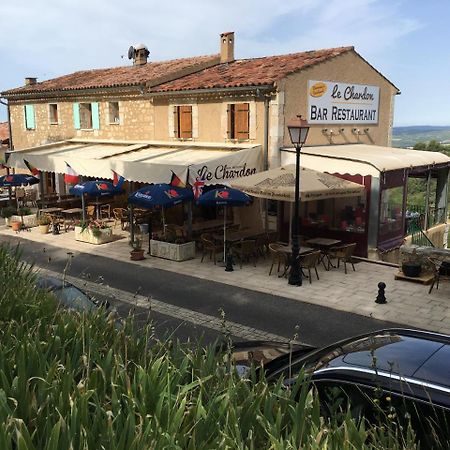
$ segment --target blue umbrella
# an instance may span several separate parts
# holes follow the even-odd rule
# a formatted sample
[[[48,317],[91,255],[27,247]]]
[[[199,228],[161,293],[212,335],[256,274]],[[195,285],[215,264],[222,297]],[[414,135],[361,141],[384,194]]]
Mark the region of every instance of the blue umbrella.
[[[227,216],[226,207],[229,206],[248,206],[253,200],[249,195],[237,189],[226,187],[222,187],[210,190],[203,194],[199,197],[197,203],[204,206],[224,206],[224,223],[223,227],[224,231],[224,262],[226,258],[226,214]]]
[[[193,200],[193,194],[192,189],[176,187],[166,183],[160,183],[158,184],[148,185],[131,194],[128,198],[128,203],[145,208],[162,208],[163,228],[165,232],[165,225],[164,208],[175,206],[184,202]]]
[[[26,174],[11,174],[0,177],[0,187],[15,187],[29,185],[33,185],[39,183],[39,179],[34,176]]]
[[[124,181],[119,182],[119,184],[115,186],[112,182],[105,180],[96,180],[92,181],[87,181],[78,183],[69,189],[69,193],[73,195],[81,196],[82,200],[83,220],[85,220],[84,201],[84,196],[86,195],[96,197],[110,196],[117,195],[123,192],[122,185]],[[98,217],[98,209],[97,211],[97,219]]]
[[[0,187],[16,187],[30,185],[38,184],[40,180],[36,177],[32,175],[26,174],[8,174],[0,177]],[[18,210],[18,200],[16,194],[17,208]],[[11,201],[11,196],[8,200]]]

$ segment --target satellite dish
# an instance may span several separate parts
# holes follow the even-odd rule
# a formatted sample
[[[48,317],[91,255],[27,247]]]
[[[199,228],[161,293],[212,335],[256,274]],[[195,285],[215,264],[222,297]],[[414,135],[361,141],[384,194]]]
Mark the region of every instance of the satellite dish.
[[[128,50],[128,59],[132,59],[134,58],[135,50],[133,46],[130,46]]]

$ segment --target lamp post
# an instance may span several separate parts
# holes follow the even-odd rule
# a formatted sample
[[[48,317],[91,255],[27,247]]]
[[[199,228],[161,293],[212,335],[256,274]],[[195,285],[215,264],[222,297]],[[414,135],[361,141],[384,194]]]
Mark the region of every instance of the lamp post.
[[[299,257],[299,214],[300,192],[299,188],[300,180],[300,152],[302,147],[306,141],[309,129],[308,122],[299,115],[287,124],[291,141],[296,150],[296,166],[295,187],[294,210],[294,214],[292,220],[292,251],[291,268],[288,280],[288,284],[300,286],[302,285],[302,276],[298,259]]]

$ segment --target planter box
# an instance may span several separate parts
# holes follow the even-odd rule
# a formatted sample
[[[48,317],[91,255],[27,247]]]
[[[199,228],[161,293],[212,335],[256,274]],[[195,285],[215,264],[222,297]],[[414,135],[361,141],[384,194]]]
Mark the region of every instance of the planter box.
[[[195,258],[195,243],[194,241],[183,244],[179,244],[169,243],[152,239],[150,242],[150,254],[157,257],[177,261],[182,261]]]
[[[97,245],[113,241],[113,237],[112,228],[100,229],[100,235],[95,237],[91,229],[86,229],[82,230],[83,227],[75,226],[75,240],[88,243]]]
[[[10,217],[6,223],[9,227],[11,222],[23,222],[24,226],[27,227],[34,227],[38,226],[37,218],[36,214],[33,214],[29,215],[25,215],[21,217],[20,215],[14,215]]]

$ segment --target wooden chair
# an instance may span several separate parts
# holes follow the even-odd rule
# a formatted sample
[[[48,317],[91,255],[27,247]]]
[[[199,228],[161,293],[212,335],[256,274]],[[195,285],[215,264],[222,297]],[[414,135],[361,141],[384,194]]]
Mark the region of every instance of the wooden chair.
[[[308,276],[310,285],[311,283],[311,269],[314,269],[317,277],[317,280],[319,280],[319,276],[318,274],[317,267],[320,261],[321,256],[321,252],[319,251],[314,251],[303,255],[300,259],[300,266],[302,270],[307,268],[308,272]]]
[[[270,243],[268,247],[269,247],[269,252],[272,258],[272,261],[269,273],[269,277],[271,275],[274,265],[277,264],[277,273],[279,274],[281,265],[283,268],[283,274],[286,274],[289,266],[288,256],[285,252],[281,250],[281,245],[274,243]]]
[[[209,257],[214,260],[214,264],[216,264],[216,253],[223,253],[223,244],[216,243],[213,238],[210,234],[205,233],[201,235],[202,251],[202,255],[201,262],[203,262],[204,256],[209,253]]]
[[[111,205],[109,204],[105,204],[100,206],[100,218],[103,219],[111,219]]]
[[[434,276],[428,293],[430,294],[434,286],[436,285],[436,289],[440,288],[439,287],[439,283],[441,280],[450,281],[450,274],[449,269],[443,265],[443,261],[437,258],[429,257],[427,259],[431,264],[434,270],[433,274]]]
[[[120,224],[123,231],[124,230],[125,230],[127,225],[129,222],[128,210],[124,208],[113,208],[114,224],[114,228],[118,224]]]
[[[340,261],[343,261],[344,265],[345,275],[347,272],[346,263],[351,263],[354,272],[355,268],[354,266],[352,257],[356,247],[356,243],[351,243],[330,248],[327,255],[331,258],[332,257],[337,258],[337,266],[339,269]],[[329,269],[331,267],[328,267],[328,271]]]
[[[88,205],[86,208],[86,214],[89,219],[95,220],[95,206],[93,205]]]
[[[240,268],[242,268],[242,263],[245,261],[249,261],[253,258],[253,263],[256,268],[257,251],[256,240],[242,240],[232,245],[232,252],[233,256],[240,260]]]

